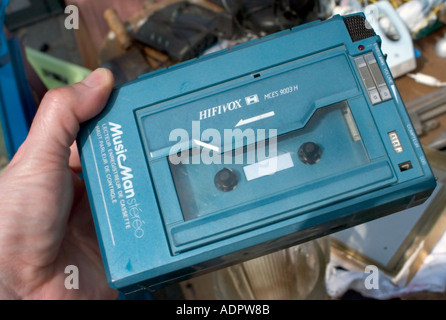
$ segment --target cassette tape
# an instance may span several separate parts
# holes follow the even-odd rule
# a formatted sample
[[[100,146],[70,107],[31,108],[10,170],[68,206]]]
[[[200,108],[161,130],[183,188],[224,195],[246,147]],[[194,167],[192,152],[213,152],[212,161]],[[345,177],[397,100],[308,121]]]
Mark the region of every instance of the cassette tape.
[[[166,285],[316,238],[423,203],[431,194],[437,184],[380,47],[381,42],[361,12],[309,23],[144,75],[136,80],[115,88],[104,111],[81,127],[78,142],[87,189],[109,283],[123,292],[161,288]]]

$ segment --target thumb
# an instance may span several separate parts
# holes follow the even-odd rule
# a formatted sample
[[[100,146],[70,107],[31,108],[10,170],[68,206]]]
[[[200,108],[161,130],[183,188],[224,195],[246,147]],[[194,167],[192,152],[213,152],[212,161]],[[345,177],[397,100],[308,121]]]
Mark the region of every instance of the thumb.
[[[92,118],[102,110],[107,101],[113,86],[113,75],[108,69],[100,68],[94,71],[90,74],[81,82],[72,85],[61,87],[48,91],[42,100],[34,119],[27,138],[18,151],[16,155],[11,162],[11,166],[16,161],[26,158],[33,162],[32,166],[37,166],[41,168],[54,165],[58,165],[67,166],[70,154],[70,147],[75,140],[81,123]]]

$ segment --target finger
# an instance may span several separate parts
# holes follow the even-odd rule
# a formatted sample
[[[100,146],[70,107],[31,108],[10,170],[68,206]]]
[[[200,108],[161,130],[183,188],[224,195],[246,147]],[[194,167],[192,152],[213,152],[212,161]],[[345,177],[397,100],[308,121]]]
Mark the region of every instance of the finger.
[[[73,141],[75,142],[71,145],[70,150],[69,167],[76,173],[81,173],[82,169],[80,159],[76,141]]]
[[[50,90],[43,98],[34,119],[27,138],[21,148],[19,149],[17,157],[21,159],[26,152],[26,158],[44,162],[37,165],[50,165],[54,163],[67,165],[70,154],[70,147],[75,140],[79,129],[80,123],[90,119],[99,113],[105,105],[113,86],[113,77],[110,71],[103,68],[99,68],[93,72],[81,82],[71,85]]]

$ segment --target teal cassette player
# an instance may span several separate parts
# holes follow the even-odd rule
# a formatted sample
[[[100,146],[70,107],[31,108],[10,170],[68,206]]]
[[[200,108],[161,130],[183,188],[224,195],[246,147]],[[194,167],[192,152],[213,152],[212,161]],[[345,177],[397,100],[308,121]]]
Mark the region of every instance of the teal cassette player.
[[[437,184],[380,47],[381,42],[361,12],[309,23],[145,75],[136,80],[115,88],[103,112],[82,126],[78,139],[84,176],[109,284],[123,292],[154,289],[319,237],[420,204],[428,198]]]

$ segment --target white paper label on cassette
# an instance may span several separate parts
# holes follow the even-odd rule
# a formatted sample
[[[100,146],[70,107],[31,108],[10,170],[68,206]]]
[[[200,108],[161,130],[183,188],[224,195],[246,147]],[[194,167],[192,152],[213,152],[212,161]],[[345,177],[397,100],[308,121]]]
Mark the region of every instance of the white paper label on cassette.
[[[294,167],[294,164],[290,153],[287,153],[274,157],[243,167],[243,168],[247,181],[249,181],[265,176],[271,175],[283,170]]]

